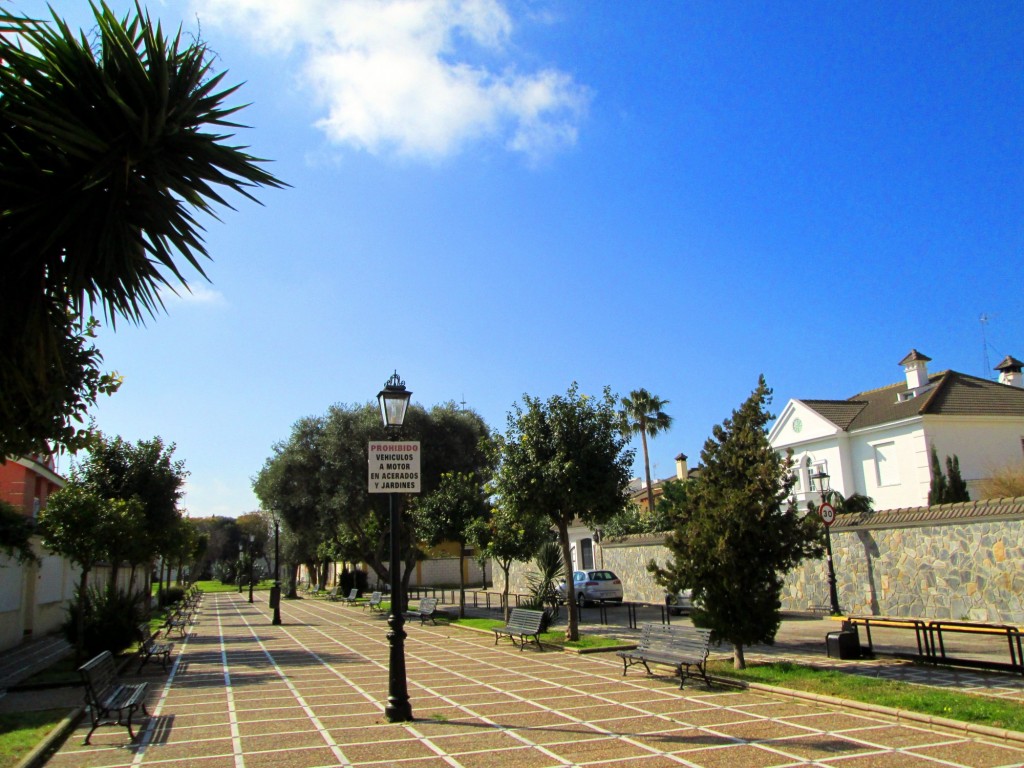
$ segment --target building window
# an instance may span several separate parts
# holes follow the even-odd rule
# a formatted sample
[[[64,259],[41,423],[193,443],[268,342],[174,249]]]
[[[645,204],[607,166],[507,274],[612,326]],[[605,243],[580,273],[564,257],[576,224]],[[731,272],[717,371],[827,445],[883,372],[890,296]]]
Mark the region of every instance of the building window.
[[[581,570],[589,570],[594,568],[593,547],[593,543],[590,538],[580,540],[581,561],[582,560]]]
[[[897,456],[894,442],[876,444],[873,447],[877,482],[879,487],[898,485],[900,481]]]

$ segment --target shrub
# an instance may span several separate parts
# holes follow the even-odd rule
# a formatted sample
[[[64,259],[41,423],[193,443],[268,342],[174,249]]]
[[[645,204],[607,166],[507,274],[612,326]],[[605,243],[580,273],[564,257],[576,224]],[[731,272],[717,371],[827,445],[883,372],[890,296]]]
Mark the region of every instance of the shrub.
[[[83,648],[87,657],[92,657],[105,650],[117,655],[137,641],[137,627],[144,619],[144,594],[138,593],[130,595],[119,591],[111,596],[106,589],[89,588],[84,598],[78,593],[68,609],[68,616],[62,627],[65,636],[72,645],[76,644],[78,611],[84,611]]]
[[[1024,463],[1016,463],[1007,465],[994,471],[990,476],[980,481],[979,488],[981,498],[1004,498],[1024,496]]]
[[[184,589],[178,586],[171,586],[161,591],[159,595],[159,606],[164,607],[176,603],[183,599],[184,595]]]

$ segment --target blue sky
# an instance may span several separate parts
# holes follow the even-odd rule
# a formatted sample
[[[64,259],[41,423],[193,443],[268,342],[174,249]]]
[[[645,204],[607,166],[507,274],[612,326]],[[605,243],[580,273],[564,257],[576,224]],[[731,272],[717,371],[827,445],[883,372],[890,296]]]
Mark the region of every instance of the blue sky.
[[[231,84],[243,81],[240,137],[291,189],[259,192],[263,207],[241,200],[206,225],[210,284],[196,278],[193,295],[167,301],[167,313],[140,327],[105,328],[99,341],[107,366],[126,378],[121,391],[94,410],[100,429],[132,440],[161,435],[191,471],[185,505],[192,516],[235,515],[257,508],[250,481],[297,418],[372,399],[395,368],[422,405],[462,400],[502,432],[510,406],[526,393],[546,399],[578,381],[583,391],[646,389],[668,400],[675,427],[651,442],[655,477],[671,476],[679,451],[696,463],[707,435],[752,391],[761,372],[775,391],[774,413],[791,397],[841,398],[903,378],[898,362],[913,347],[933,358],[932,370],[954,369],[982,377],[1008,353],[1024,359],[1024,294],[1021,290],[1024,200],[1024,5],[1019,2],[598,2],[459,0],[402,3],[329,0],[164,0],[148,7],[168,28],[200,29]],[[56,0],[55,9],[77,28],[89,23],[86,0]],[[10,1],[8,9],[42,15],[45,5]]]

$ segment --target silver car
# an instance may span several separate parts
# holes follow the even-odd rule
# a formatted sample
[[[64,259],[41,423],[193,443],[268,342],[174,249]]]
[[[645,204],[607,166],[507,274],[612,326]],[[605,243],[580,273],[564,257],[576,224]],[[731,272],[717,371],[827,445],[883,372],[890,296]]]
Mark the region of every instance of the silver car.
[[[566,585],[564,581],[557,587],[561,600],[575,599],[578,605],[582,606],[589,602],[623,602],[623,590],[621,582],[613,571],[600,570],[574,571],[572,593],[571,597],[567,597]]]
[[[665,600],[670,613],[677,615],[690,614],[693,608],[692,593],[692,589],[685,589],[673,594],[667,594]]]

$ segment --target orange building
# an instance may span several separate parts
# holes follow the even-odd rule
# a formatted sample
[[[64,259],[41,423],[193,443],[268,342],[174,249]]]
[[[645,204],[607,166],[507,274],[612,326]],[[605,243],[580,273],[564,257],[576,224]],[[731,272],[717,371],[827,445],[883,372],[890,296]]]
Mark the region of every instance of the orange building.
[[[66,480],[57,474],[52,456],[35,455],[30,457],[8,458],[6,462],[0,465],[0,499],[11,504],[25,515],[34,518],[45,505],[49,495],[64,486]]]

